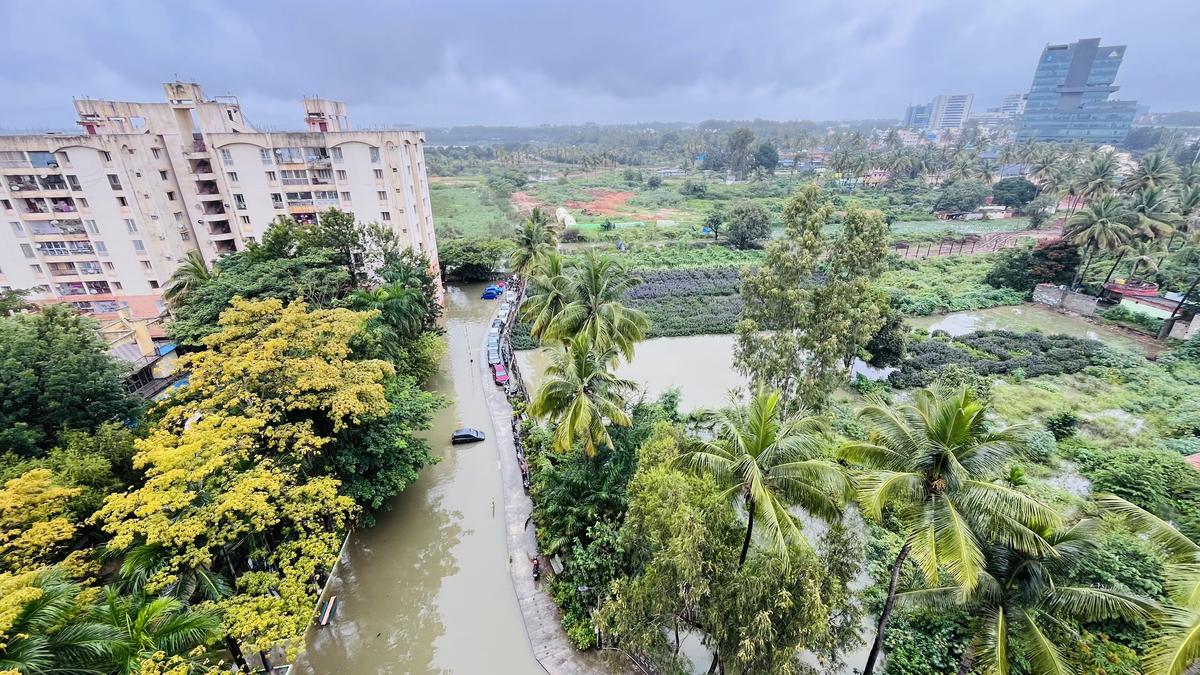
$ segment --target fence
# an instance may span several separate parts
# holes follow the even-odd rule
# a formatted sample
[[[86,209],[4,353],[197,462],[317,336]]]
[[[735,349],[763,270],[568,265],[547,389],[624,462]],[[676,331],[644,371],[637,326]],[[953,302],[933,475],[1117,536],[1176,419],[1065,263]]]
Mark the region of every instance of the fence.
[[[980,253],[988,253],[1017,246],[1021,241],[1017,238],[999,238],[989,241],[956,242],[950,241],[929,242],[924,244],[919,243],[914,246],[899,244],[893,245],[893,252],[900,257],[918,259],[932,257]]]

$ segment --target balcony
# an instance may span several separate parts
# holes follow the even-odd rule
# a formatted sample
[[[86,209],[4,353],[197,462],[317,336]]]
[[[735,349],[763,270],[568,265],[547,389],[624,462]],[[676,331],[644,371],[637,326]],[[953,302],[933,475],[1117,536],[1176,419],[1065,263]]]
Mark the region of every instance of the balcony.
[[[50,208],[43,199],[33,199],[27,198],[22,200],[18,200],[19,211],[24,214],[47,214],[51,213]]]
[[[74,264],[78,274],[86,276],[98,276],[104,273],[103,272],[98,262],[91,261],[89,262],[81,262]]]
[[[67,282],[55,284],[55,288],[57,293],[62,296],[76,296],[88,294],[85,286],[83,282]]]
[[[212,201],[202,203],[202,213],[205,215],[222,215],[226,213],[225,207],[222,202],[210,202]]]
[[[327,156],[322,157],[309,157],[305,159],[307,164],[310,168],[319,169],[327,169],[331,167],[331,159]]]
[[[104,295],[111,294],[111,287],[107,281],[89,281],[84,282],[88,293],[93,295],[104,294]]]
[[[206,159],[190,159],[189,162],[189,171],[195,176],[204,176],[203,180],[211,180],[215,178],[210,160]]]
[[[73,200],[69,198],[51,198],[51,210],[55,213],[73,213],[77,211],[77,209]]]
[[[201,139],[196,139],[189,143],[185,143],[182,147],[183,154],[187,157],[202,154],[208,154],[209,150],[205,142]]]
[[[315,205],[319,207],[325,206],[326,207],[336,207],[340,205],[339,199],[335,198],[319,198],[315,200]]]
[[[309,185],[309,177],[302,177],[298,178],[292,177],[294,178],[282,178],[281,183],[286,186],[289,185]]]
[[[48,175],[40,178],[39,181],[41,189],[46,190],[68,190],[68,186],[67,183],[62,176],[56,175]]]
[[[73,263],[47,263],[47,272],[53,277],[74,276],[80,274]]]
[[[80,221],[76,220],[70,221],[51,221],[32,223],[29,226],[30,233],[35,236],[53,236],[76,235],[86,235],[86,230]]]
[[[6,179],[10,192],[35,191],[40,189],[38,182],[34,176],[16,175],[6,177]]]
[[[232,231],[228,221],[222,220],[208,223],[208,233],[212,236],[217,236],[232,235]]]
[[[219,254],[234,253],[238,250],[236,244],[232,239],[215,241],[214,244],[215,249]]]

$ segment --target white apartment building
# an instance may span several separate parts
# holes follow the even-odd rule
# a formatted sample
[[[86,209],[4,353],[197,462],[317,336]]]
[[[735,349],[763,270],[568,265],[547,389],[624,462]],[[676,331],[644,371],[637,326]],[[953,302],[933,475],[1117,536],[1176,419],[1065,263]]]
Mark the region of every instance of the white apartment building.
[[[973,101],[973,94],[961,94],[959,95],[938,95],[932,100],[928,128],[939,131],[962,128],[970,115]]]
[[[0,288],[33,289],[31,300],[40,303],[70,302],[83,311],[112,316],[125,306],[135,318],[162,314],[161,290],[188,251],[199,251],[208,263],[257,239],[277,217],[286,215],[302,222],[313,222],[333,206],[354,214],[359,221],[385,223],[409,246],[428,255],[436,276],[438,259],[423,151],[424,133],[416,131],[351,131],[344,103],[320,99],[304,99],[306,132],[263,133],[249,125],[235,97],[206,98],[197,83],[164,83],[166,103],[140,103],[75,99],[81,133],[0,136],[0,283]]]

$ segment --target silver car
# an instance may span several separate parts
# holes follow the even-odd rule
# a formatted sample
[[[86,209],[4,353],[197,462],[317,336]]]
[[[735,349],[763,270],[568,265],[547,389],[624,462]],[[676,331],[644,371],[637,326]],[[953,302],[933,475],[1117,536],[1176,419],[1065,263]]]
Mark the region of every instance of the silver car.
[[[500,355],[499,349],[488,348],[488,361],[489,365],[493,365],[498,364],[502,362]]]

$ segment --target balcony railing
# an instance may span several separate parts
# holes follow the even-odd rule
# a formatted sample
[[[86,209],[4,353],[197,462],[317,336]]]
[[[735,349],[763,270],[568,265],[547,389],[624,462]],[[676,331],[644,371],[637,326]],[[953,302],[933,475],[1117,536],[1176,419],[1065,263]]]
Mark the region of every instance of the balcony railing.
[[[45,223],[33,223],[29,224],[30,232],[34,235],[78,235],[85,234],[86,231],[82,224],[77,221],[65,222],[61,222],[56,225]]]
[[[40,189],[38,183],[33,177],[27,176],[8,176],[7,181],[10,191],[32,191]]]
[[[282,178],[280,182],[284,185],[308,185],[310,180],[306,177],[304,178]]]
[[[43,214],[50,213],[50,209],[43,203],[39,201],[26,200],[24,203],[24,211],[27,213]]]
[[[65,284],[61,283],[56,285],[56,289],[59,295],[70,296],[87,295],[87,291],[82,283],[77,283]]]
[[[60,176],[55,175],[51,175],[40,178],[41,188],[45,190],[67,190],[68,188],[66,181]]]
[[[199,152],[203,153],[208,151],[207,147],[203,140],[198,139],[189,144],[184,144],[183,149],[184,153],[195,153]]]
[[[335,207],[339,205],[340,201],[336,198],[320,198],[315,200],[316,206],[331,206]]]

